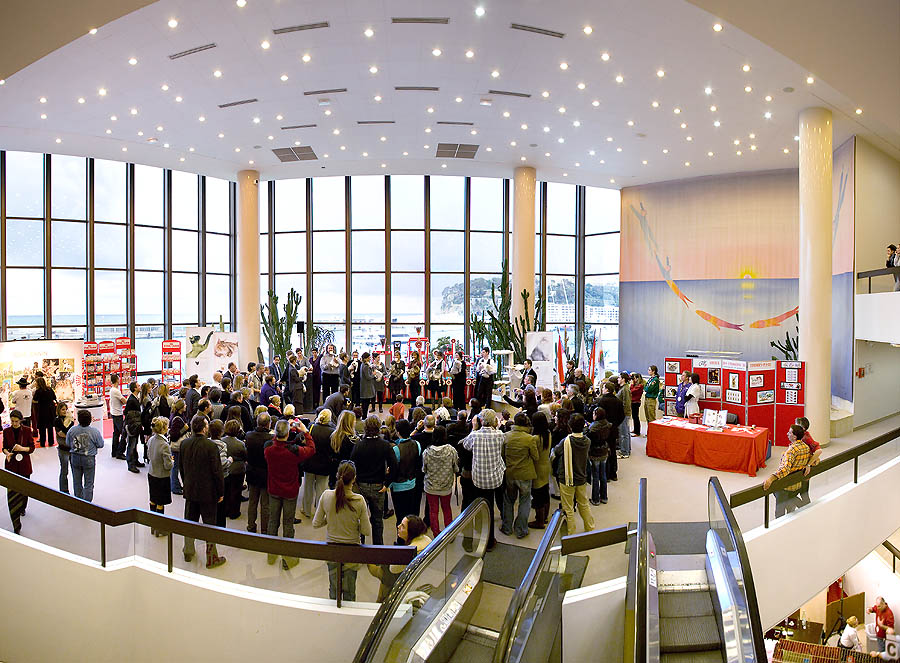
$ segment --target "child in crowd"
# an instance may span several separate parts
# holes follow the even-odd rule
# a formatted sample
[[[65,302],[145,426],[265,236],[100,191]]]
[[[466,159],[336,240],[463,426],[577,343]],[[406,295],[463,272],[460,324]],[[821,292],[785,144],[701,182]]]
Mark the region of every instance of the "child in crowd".
[[[403,397],[402,393],[397,393],[394,398],[394,404],[389,409],[389,413],[394,417],[395,421],[398,421],[405,418],[406,409],[403,401]]]

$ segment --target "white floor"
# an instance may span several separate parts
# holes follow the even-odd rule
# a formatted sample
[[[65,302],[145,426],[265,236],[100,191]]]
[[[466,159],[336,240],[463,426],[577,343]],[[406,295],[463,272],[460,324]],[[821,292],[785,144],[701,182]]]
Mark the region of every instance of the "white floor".
[[[717,474],[727,494],[759,484],[776,469],[784,447],[775,447],[771,459],[755,479],[741,474],[721,472],[649,458],[645,454],[645,438],[632,438],[632,456],[619,462],[618,481],[609,485],[609,504],[592,508],[597,529],[623,524],[636,519],[639,478],[648,478],[648,512],[650,521],[698,521],[707,519],[707,481],[712,474]],[[202,542],[197,543],[198,554],[192,563],[185,563],[180,554],[182,541],[175,537],[175,562],[178,567],[249,585],[293,593],[327,597],[327,574],[323,562],[303,561],[291,571],[283,571],[280,564],[269,566],[263,554],[230,549],[219,550],[230,561],[221,568],[210,571],[205,570]],[[97,560],[100,554],[99,526],[32,500],[23,523],[23,536]],[[148,495],[146,469],[136,475],[127,471],[125,462],[110,459],[108,444],[99,455],[95,486],[94,503],[112,509],[147,508]],[[107,528],[107,554],[109,560],[136,554],[163,562],[167,559],[165,538],[156,539],[142,526]],[[627,562],[623,544],[591,553],[584,584],[588,584],[624,575]],[[899,415],[869,426],[832,442],[822,453],[826,458],[900,425]],[[33,480],[54,488],[58,487],[59,466],[56,448],[36,450],[32,458],[34,469]],[[813,479],[810,490],[813,499],[852,479],[852,463]],[[860,464],[860,475],[900,453],[900,441],[895,441],[863,457]],[[762,503],[758,502],[737,509],[738,522],[745,531],[762,523]],[[363,569],[359,569],[358,599],[374,600],[378,583]],[[296,526],[295,538],[321,540],[324,532],[312,528],[307,518]],[[516,545],[536,547],[543,532],[533,530],[526,539],[519,540],[502,535],[497,529],[498,540]],[[169,514],[179,516],[183,513],[183,500],[173,495],[174,503],[166,508]],[[246,526],[246,504],[240,520],[228,521],[228,526],[243,530]],[[393,518],[385,521],[385,541],[392,541],[395,522]],[[0,527],[12,530],[6,508],[0,510]],[[459,507],[453,500],[454,515]]]

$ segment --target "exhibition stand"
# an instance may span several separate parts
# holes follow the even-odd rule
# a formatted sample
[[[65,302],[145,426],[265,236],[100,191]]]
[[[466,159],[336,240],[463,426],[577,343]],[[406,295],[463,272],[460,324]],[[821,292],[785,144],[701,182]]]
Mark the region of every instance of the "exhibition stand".
[[[764,467],[768,448],[769,429],[763,428],[752,428],[744,426],[725,426],[722,431],[675,417],[664,417],[648,424],[646,451],[648,456],[685,464],[691,464],[717,470],[745,473],[752,477],[756,476],[757,470]]]

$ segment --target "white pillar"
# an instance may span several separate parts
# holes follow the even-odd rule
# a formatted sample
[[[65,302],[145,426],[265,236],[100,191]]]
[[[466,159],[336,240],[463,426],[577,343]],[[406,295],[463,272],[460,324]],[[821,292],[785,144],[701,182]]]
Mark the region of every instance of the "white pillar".
[[[806,362],[806,415],[810,422],[810,434],[824,445],[830,441],[832,304],[832,179],[833,157],[832,140],[833,130],[831,110],[813,107],[801,111],[799,121],[799,307],[799,358]]]
[[[237,206],[236,243],[237,247],[236,266],[236,285],[237,325],[239,348],[239,365],[244,369],[249,361],[257,361],[257,349],[260,344],[260,285],[259,245],[258,170],[243,170],[237,174]]]
[[[512,226],[511,257],[510,262],[513,301],[512,310],[513,321],[525,313],[521,292],[526,289],[529,294],[529,317],[533,319],[534,287],[536,268],[534,261],[535,243],[535,207],[536,173],[534,167],[517,167],[514,172],[513,186],[514,206],[514,216]]]

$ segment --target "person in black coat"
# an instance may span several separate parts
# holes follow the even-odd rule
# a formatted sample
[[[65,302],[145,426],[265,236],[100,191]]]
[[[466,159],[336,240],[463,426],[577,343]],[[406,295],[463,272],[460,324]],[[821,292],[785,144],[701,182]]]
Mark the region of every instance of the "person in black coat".
[[[304,412],[303,403],[304,393],[305,389],[303,380],[297,367],[297,359],[295,355],[291,354],[288,359],[288,366],[285,373],[286,377],[287,386],[284,394],[286,402],[291,402],[294,406],[297,413]]]
[[[183,398],[185,402],[186,410],[186,414],[189,419],[193,417],[196,412],[197,404],[200,399],[200,395],[198,387],[199,379],[197,375],[191,375],[188,379],[188,389]]]
[[[223,410],[223,421],[227,421],[228,410],[235,405],[241,409],[241,422],[244,431],[252,430],[254,426],[253,416],[250,407],[241,390],[237,390],[231,394],[230,401]]]
[[[607,439],[608,453],[606,464],[607,480],[612,481],[617,481],[617,458],[615,453],[618,448],[618,434],[619,426],[625,419],[625,411],[622,402],[616,395],[618,385],[607,380],[602,386],[602,394],[597,404],[605,411],[607,421],[612,425]]]
[[[273,359],[273,363],[269,367],[269,372],[275,379],[276,385],[280,384],[284,381],[283,374],[283,370],[280,363],[280,357],[276,355]]]
[[[130,394],[123,409],[124,421],[127,437],[126,461],[128,472],[137,473],[146,465],[138,461],[137,452],[137,445],[143,429],[141,417],[142,411],[141,403],[138,396],[138,382],[131,382],[129,386]]]
[[[312,409],[318,408],[321,395],[321,373],[320,364],[321,358],[317,348],[312,348],[310,357],[311,371],[311,404]]]
[[[39,432],[39,445],[52,447],[54,443],[54,434],[53,429],[56,416],[56,408],[57,400],[56,395],[52,388],[48,387],[44,377],[37,377],[36,382],[36,388],[33,394],[34,427]]]
[[[525,389],[526,383],[526,377],[530,375],[530,385],[537,386],[537,374],[532,365],[532,361],[529,359],[525,359],[523,363],[522,377],[520,387],[520,389]]]
[[[342,385],[338,391],[329,395],[326,399],[322,409],[328,408],[332,413],[332,421],[336,421],[340,414],[344,409],[348,409],[348,404],[347,397],[350,393],[350,389],[349,385]]]
[[[208,525],[216,525],[217,505],[224,497],[224,474],[218,446],[208,438],[209,423],[206,417],[198,415],[191,420],[192,435],[181,443],[179,468],[184,488],[185,509],[184,518],[195,522],[201,521]],[[206,568],[214,568],[225,563],[226,559],[218,556],[215,543],[206,543]],[[185,562],[192,562],[195,552],[193,539],[185,536],[183,550]]]
[[[261,533],[266,535],[268,526],[269,504],[267,488],[268,482],[267,464],[264,454],[264,447],[274,439],[270,430],[271,424],[271,416],[267,413],[262,413],[257,416],[257,427],[246,434],[245,442],[247,459],[246,479],[249,487],[248,520],[247,531],[257,533],[257,512],[259,512]]]

